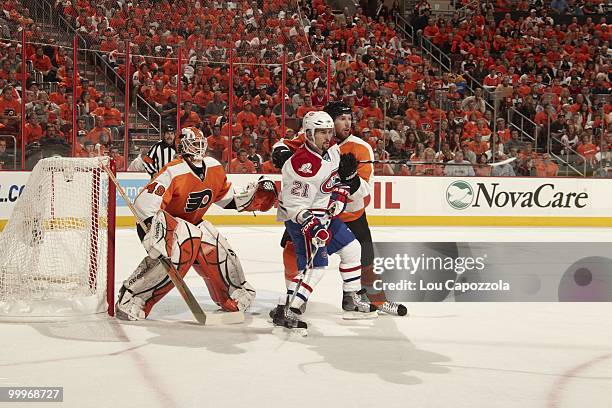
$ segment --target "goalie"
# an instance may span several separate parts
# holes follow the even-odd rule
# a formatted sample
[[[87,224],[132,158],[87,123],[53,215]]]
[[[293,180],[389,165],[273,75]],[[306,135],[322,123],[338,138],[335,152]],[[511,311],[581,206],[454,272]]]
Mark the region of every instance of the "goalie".
[[[192,266],[204,280],[214,302],[225,311],[244,311],[251,305],[255,297],[255,291],[246,280],[239,260],[227,241],[211,223],[201,219],[213,203],[225,209],[235,209],[239,211],[268,211],[273,205],[278,194],[272,180],[261,178],[243,191],[237,193],[227,179],[224,169],[218,161],[206,155],[207,142],[201,131],[195,128],[184,128],[179,141],[179,157],[166,165],[151,181],[136,198],[135,207],[150,228],[147,234],[138,226],[139,236],[148,254],[128,279],[123,282],[116,305],[117,317],[126,320],[137,320],[146,318],[155,304],[174,287],[160,258],[165,256],[183,277]]]

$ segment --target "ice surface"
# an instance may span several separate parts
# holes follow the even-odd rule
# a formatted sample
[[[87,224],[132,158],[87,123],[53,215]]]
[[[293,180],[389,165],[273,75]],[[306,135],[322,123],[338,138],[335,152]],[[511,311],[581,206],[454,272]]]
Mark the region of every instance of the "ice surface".
[[[476,408],[537,407],[556,408],[569,407],[612,408],[612,305],[608,303],[563,304],[559,303],[409,303],[409,318],[383,316],[373,321],[343,321],[340,317],[341,282],[336,269],[331,268],[316,289],[308,308],[309,336],[303,339],[286,339],[275,336],[265,317],[284,289],[279,241],[283,230],[273,227],[220,227],[241,258],[249,281],[259,291],[256,303],[243,326],[201,327],[189,323],[191,318],[177,291],[173,291],[156,306],[148,322],[124,323],[100,315],[69,322],[0,324],[0,386],[64,386],[64,407],[289,407],[326,408],[355,407]],[[373,227],[374,240],[437,241],[612,241],[610,229],[498,229]],[[136,267],[144,253],[134,231],[121,229],[117,235],[118,284]],[[207,311],[215,309],[200,277],[191,272],[185,279]]]

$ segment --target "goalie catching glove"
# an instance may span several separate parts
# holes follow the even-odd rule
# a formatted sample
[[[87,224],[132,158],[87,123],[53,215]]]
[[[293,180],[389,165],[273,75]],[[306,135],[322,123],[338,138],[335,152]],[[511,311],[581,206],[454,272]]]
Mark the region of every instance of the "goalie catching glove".
[[[265,212],[271,209],[274,205],[278,196],[278,192],[274,181],[261,175],[257,182],[250,183],[243,192],[235,194],[234,197],[236,208],[239,212],[250,211],[258,211]]]

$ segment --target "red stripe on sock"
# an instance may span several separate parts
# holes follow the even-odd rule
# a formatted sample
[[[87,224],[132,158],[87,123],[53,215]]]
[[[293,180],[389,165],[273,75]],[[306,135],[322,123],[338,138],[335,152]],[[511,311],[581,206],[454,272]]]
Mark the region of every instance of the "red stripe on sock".
[[[313,288],[304,282],[302,282],[301,287],[303,287],[309,291],[311,294],[313,290]],[[295,280],[294,278],[293,282],[297,284],[298,282],[299,284],[299,280]]]
[[[341,267],[339,268],[340,272],[351,272],[356,271],[362,268],[360,267],[362,266],[355,266],[357,267],[347,268],[343,268]]]

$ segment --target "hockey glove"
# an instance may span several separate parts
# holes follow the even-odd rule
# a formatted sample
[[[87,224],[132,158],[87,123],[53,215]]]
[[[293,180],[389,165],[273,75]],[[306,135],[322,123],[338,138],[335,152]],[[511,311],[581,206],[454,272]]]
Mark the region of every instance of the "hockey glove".
[[[275,167],[281,170],[284,164],[293,154],[289,148],[283,145],[273,148],[272,157],[272,162]]]
[[[347,185],[350,193],[351,194],[355,193],[359,188],[361,182],[360,178],[357,173],[358,161],[352,153],[346,153],[341,155],[340,163],[339,165],[338,174],[342,182]]]
[[[348,186],[338,185],[332,189],[331,196],[327,211],[331,217],[336,217],[340,215],[346,208],[346,207],[350,193]]]
[[[309,242],[317,248],[326,246],[331,239],[331,235],[325,226],[321,223],[319,219],[311,215],[302,225],[301,229],[307,243]]]
[[[357,169],[358,163],[355,157],[352,153],[346,153],[341,155],[339,167],[338,174],[342,181],[348,181],[356,177],[357,173]]]

